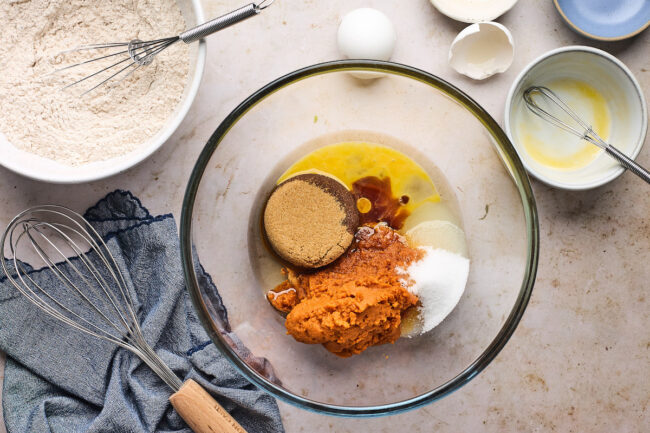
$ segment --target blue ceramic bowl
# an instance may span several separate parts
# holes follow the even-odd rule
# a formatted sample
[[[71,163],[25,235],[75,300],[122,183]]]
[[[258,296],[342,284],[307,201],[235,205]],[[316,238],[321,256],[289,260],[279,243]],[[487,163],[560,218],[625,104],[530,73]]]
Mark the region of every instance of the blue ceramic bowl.
[[[554,0],[555,5],[563,19],[578,33],[593,39],[609,41],[614,41],[629,38],[640,33],[650,25],[650,1],[646,0]]]

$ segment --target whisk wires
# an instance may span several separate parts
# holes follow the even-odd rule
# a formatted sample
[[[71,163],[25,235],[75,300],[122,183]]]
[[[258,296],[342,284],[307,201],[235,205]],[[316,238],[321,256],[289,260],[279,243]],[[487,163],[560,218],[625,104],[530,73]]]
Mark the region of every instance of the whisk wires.
[[[178,36],[147,41],[142,41],[135,39],[129,42],[120,43],[116,42],[101,44],[84,45],[59,53],[59,55],[66,55],[71,53],[95,50],[119,49],[119,51],[103,55],[60,68],[53,71],[47,75],[54,74],[116,57],[118,61],[113,63],[87,75],[82,78],[62,87],[61,90],[65,90],[98,76],[102,76],[102,80],[79,95],[85,95],[106,84],[114,78],[120,78],[112,84],[116,86],[131,75],[141,67],[150,64],[156,55],[180,40]],[[125,58],[119,61],[120,56]]]
[[[101,81],[81,94],[82,96],[106,84],[114,78],[120,78],[113,84],[117,85],[143,66],[150,64],[156,55],[180,40],[187,44],[197,41],[207,36],[258,14],[273,4],[275,0],[263,0],[258,3],[251,3],[211,20],[187,30],[177,36],[147,41],[135,39],[129,42],[116,42],[101,44],[86,45],[62,52],[62,54],[92,50],[117,50],[117,51],[57,69],[50,74],[68,70],[115,57],[118,60],[120,55],[126,58],[99,69],[76,81],[64,86],[62,90],[68,89],[97,76]]]
[[[182,382],[164,363],[147,343],[142,333],[137,316],[134,302],[125,279],[115,258],[97,231],[80,215],[64,207],[50,205],[37,207],[26,210],[11,221],[0,242],[3,252],[7,241],[12,269],[3,259],[2,267],[12,285],[30,301],[44,312],[70,326],[89,335],[108,341],[128,350],[140,357],[174,392],[181,388]],[[37,257],[52,273],[57,284],[39,282],[18,257],[24,253]]]
[[[592,129],[594,128],[583,120],[556,94],[549,88],[542,86],[533,86],[526,89],[522,95],[527,106],[533,113],[557,127],[591,143],[603,149],[609,145]],[[568,116],[567,121],[561,120],[554,112],[552,103],[562,113]],[[545,105],[545,109],[540,104],[541,100]],[[568,122],[574,121],[577,127]]]

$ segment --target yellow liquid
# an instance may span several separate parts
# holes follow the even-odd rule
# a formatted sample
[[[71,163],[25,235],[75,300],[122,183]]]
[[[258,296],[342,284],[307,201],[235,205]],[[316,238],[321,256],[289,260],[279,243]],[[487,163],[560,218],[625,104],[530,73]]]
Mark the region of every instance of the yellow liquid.
[[[598,147],[554,126],[530,113],[527,113],[518,126],[518,139],[530,157],[540,164],[560,170],[573,170],[581,168],[592,162],[602,152]],[[595,132],[607,142],[611,131],[611,117],[607,102],[604,96],[593,87],[584,82],[571,79],[559,79],[545,85],[552,90],[587,123],[591,125]],[[575,122],[566,115],[562,118],[563,111],[554,108],[551,113],[573,126]]]
[[[381,145],[364,142],[343,142],[322,147],[310,153],[295,163],[279,177],[278,184],[297,173],[321,171],[336,177],[351,189],[354,182],[363,177],[372,176],[383,178],[390,178],[394,197],[400,197],[405,195],[409,197],[409,202],[404,206],[410,213],[425,202],[436,203],[440,202],[440,197],[434,184],[424,169],[414,161],[405,155],[391,148]]]

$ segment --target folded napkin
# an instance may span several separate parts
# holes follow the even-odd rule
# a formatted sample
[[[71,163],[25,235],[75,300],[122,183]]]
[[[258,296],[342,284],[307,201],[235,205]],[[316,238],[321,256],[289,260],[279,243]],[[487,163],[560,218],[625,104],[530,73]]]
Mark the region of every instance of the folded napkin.
[[[105,341],[89,336],[66,325],[40,311],[18,292],[3,276],[0,280],[0,349],[8,354],[3,394],[4,416],[8,433],[185,432],[191,431],[167,401],[172,391],[138,357]],[[193,310],[183,279],[176,225],[171,215],[152,216],[129,192],[115,191],[87,211],[85,216],[103,237],[118,261],[125,264],[123,271],[134,292],[144,336],[167,365],[184,380],[192,378],[208,390],[225,409],[250,433],[284,432],[277,405],[273,398],[257,389],[238,373],[211,343]],[[51,271],[30,270],[30,275],[37,283],[54,284]],[[222,319],[227,324],[225,308],[217,308],[224,313]],[[203,278],[211,284],[209,276]]]

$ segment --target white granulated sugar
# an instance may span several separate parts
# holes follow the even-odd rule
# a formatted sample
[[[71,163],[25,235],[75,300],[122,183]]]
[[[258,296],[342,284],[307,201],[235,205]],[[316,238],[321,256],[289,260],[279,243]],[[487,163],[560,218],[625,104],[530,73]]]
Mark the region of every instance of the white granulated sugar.
[[[132,40],[136,38],[143,40],[176,35],[185,30],[185,22],[175,0],[108,0],[98,1],[76,0],[0,0],[0,102],[0,131],[15,147],[69,165],[77,165],[111,158],[131,152],[156,134],[178,105],[188,80],[189,66],[189,52],[184,43],[177,43],[158,55],[152,64],[140,68],[119,84],[108,88],[100,88],[82,97],[78,94],[92,87],[91,83],[66,91],[59,90],[62,86],[100,69],[109,63],[95,64],[47,76],[53,70],[101,54],[97,51],[56,56],[62,51],[86,44]]]
[[[421,304],[419,314],[421,325],[420,333],[428,332],[439,324],[448,316],[458,303],[464,291],[468,279],[470,263],[469,259],[443,249],[436,249],[427,246],[417,247],[425,252],[423,258],[414,262],[406,269],[397,269],[397,272],[406,276],[401,282],[410,292],[418,296]]]

